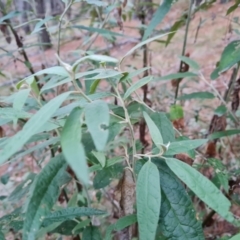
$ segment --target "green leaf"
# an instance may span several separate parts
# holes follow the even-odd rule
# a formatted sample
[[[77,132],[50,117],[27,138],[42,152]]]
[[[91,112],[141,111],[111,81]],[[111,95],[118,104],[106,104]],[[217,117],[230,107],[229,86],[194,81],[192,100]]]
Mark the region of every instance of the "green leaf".
[[[100,232],[98,228],[94,226],[88,226],[90,227],[86,227],[83,232],[82,239],[83,240],[102,240],[102,238]]]
[[[56,222],[58,223],[54,223],[43,228],[42,228],[38,231],[36,235],[36,239],[40,239],[44,237],[45,236],[50,232],[51,232],[57,228],[61,225],[61,222]]]
[[[232,67],[237,63],[240,61],[240,40],[235,40],[237,41],[233,41],[230,43],[228,45],[224,50],[221,56],[220,62],[218,67],[212,72],[211,77],[212,80],[215,80],[219,75],[220,74],[226,71]]]
[[[91,84],[89,93],[92,94],[93,94],[97,91],[96,90],[100,83],[100,80],[96,80]]]
[[[22,208],[20,207],[16,208],[15,210],[8,214],[1,217],[0,220],[1,225],[5,224],[9,224],[12,221],[16,219],[20,219],[22,214]]]
[[[185,23],[185,15],[183,15],[179,20],[174,23],[170,30],[171,33],[169,34],[167,39],[166,42],[166,46],[168,46],[168,45],[176,33],[178,29],[184,25]]]
[[[106,7],[109,5],[107,3],[99,0],[86,0],[87,3],[92,5],[93,4],[99,7]]]
[[[24,89],[19,91],[18,91],[15,96],[14,99],[13,104],[13,108],[19,110],[21,110],[23,107],[27,99],[31,89]]]
[[[115,157],[110,159],[109,158],[106,162],[106,164],[105,168],[107,168],[123,161],[123,158],[121,157]],[[90,173],[91,172],[97,171],[102,169],[102,166],[99,164],[97,164],[92,166],[89,168]]]
[[[61,235],[72,236],[72,232],[75,227],[76,227],[77,223],[76,221],[72,220],[68,220],[63,222],[50,232],[47,232],[51,234],[52,233],[57,233]]]
[[[33,115],[24,111],[12,108],[5,107],[7,108],[0,108],[0,114],[2,119],[8,119],[12,120],[20,118],[29,118]]]
[[[93,80],[104,79],[116,77],[117,76],[122,75],[122,73],[118,71],[110,69],[101,69],[103,70],[98,72],[100,73],[92,77],[84,79],[86,80],[84,81]]]
[[[92,152],[93,154],[97,159],[103,168],[104,166],[105,168],[106,162],[106,158],[104,153],[102,152],[98,152],[94,151]]]
[[[227,111],[227,107],[225,105],[221,105],[215,109],[214,113],[218,116],[219,116],[219,117],[224,115]]]
[[[123,37],[125,36],[126,38],[126,35],[121,34],[117,32],[114,32],[101,28],[88,27],[81,25],[74,25],[70,27],[73,28],[74,28],[86,30],[90,32],[99,33],[99,34],[107,37],[110,36],[119,36]]]
[[[215,185],[204,176],[196,170],[187,164],[183,162],[173,158],[166,158],[166,162],[169,167],[180,179],[182,181],[204,202],[211,208],[214,210],[222,217],[226,220],[232,223],[235,221],[233,215],[229,210],[231,204],[230,202]]]
[[[30,35],[32,35],[38,32],[43,30],[45,28],[44,24],[45,26],[45,23],[53,19],[55,17],[49,16],[43,19],[37,19],[38,21],[35,26],[34,30],[32,31]]]
[[[86,160],[85,153],[83,146],[81,142],[81,126],[80,117],[82,113],[82,109],[78,108],[75,108],[70,114],[66,121],[61,134],[61,144],[63,153],[67,161],[75,173],[79,180],[83,181],[84,185],[89,183],[88,168]]]
[[[143,115],[149,129],[150,134],[153,141],[157,148],[161,149],[161,145],[163,145],[163,141],[162,136],[158,128],[155,124],[154,122],[146,112],[143,112]]]
[[[103,239],[108,240],[112,240],[112,234],[111,236],[112,231],[120,231],[133,224],[137,222],[137,217],[134,213],[133,215],[128,215],[121,218],[116,221],[117,222],[107,227],[106,234],[105,238]]]
[[[14,160],[20,159],[29,154],[38,150],[40,150],[49,146],[50,145],[57,144],[55,143],[59,142],[59,138],[57,137],[54,137],[50,138],[50,139],[38,144],[33,147],[19,153],[12,157],[11,156],[11,161],[16,161]]]
[[[195,92],[188,94],[184,94],[184,95],[179,97],[178,100],[184,100],[197,99],[195,98],[202,99],[211,99],[215,98],[214,94],[210,92],[205,91],[203,92]]]
[[[97,172],[97,173],[94,178],[93,183],[93,187],[96,189],[100,189],[105,187],[109,185],[111,181],[111,176],[112,178],[111,171],[107,168],[106,168],[102,170]]]
[[[5,240],[5,237],[0,228],[0,240]]]
[[[190,150],[195,149],[200,146],[204,144],[209,140],[206,139],[196,139],[192,140],[185,140],[174,142],[171,143],[168,149],[164,154],[165,155],[174,155],[180,153],[186,153]]]
[[[5,22],[3,21],[8,20],[14,17],[21,15],[22,13],[18,11],[12,11],[10,12],[6,15],[0,18],[0,23]]]
[[[39,130],[51,117],[60,106],[63,102],[69,96],[71,92],[67,92],[58,96],[50,101],[45,105],[35,114],[30,118],[24,126],[22,130],[9,139],[7,143],[1,152],[0,157],[0,164],[4,162],[9,158],[17,151],[22,148],[24,144],[28,141],[30,137],[37,133]]]
[[[162,159],[156,158],[152,159],[157,166],[160,174],[161,190],[161,209],[159,223],[160,232],[168,239],[187,240],[205,240],[203,232],[200,221],[197,221],[196,217],[196,213],[193,205],[191,199],[187,193],[184,186],[180,181],[173,173]]]
[[[126,99],[128,97],[135,91],[146,84],[147,84],[152,81],[158,81],[169,80],[188,77],[193,77],[197,76],[197,74],[189,72],[183,72],[185,73],[180,73],[165,75],[167,76],[157,77],[153,78],[152,76],[148,76],[141,79],[136,82],[128,88],[124,95],[124,99]]]
[[[148,83],[153,80],[153,77],[152,76],[149,76],[145,77],[139,80],[132,85],[131,84],[130,88],[128,88],[124,95],[123,99],[126,99],[128,97],[135,91]]]
[[[226,15],[228,15],[238,8],[239,4],[240,4],[240,0],[235,0],[235,4],[228,8]]]
[[[63,67],[59,66],[55,66],[50,68],[45,69],[33,74],[30,76],[18,82],[16,86],[18,90],[24,82],[33,81],[35,75],[36,76],[37,76],[45,74],[60,75],[58,76],[68,77],[69,75],[67,71]]]
[[[90,219],[86,219],[86,220],[80,222],[76,225],[72,231],[72,232],[74,235],[78,233],[80,229],[84,228],[85,227],[91,223],[91,220]]]
[[[149,111],[148,113],[151,118],[155,124],[158,128],[162,136],[164,145],[165,144],[169,144],[167,143],[175,141],[175,133],[172,124],[166,116],[166,114],[161,112],[154,112],[154,113]]]
[[[103,151],[107,142],[108,138],[109,131],[108,128],[110,119],[109,110],[107,103],[103,101],[99,100],[90,103],[85,106],[85,113],[86,123],[89,131],[91,135],[97,150],[99,151]]]
[[[141,42],[134,47],[125,54],[125,56],[121,59],[120,63],[121,65],[121,63],[124,59],[125,58],[130,55],[136,50],[141,47],[151,42],[163,37],[168,35],[169,34],[171,33],[166,33],[164,34],[158,35],[153,37]]]
[[[230,240],[239,240],[240,238],[240,234],[238,234],[229,239]]]
[[[188,57],[184,56],[179,56],[180,60],[184,62],[188,65],[193,69],[197,71],[201,68],[200,67],[197,62],[196,62]]]
[[[182,119],[184,116],[184,114],[182,106],[178,105],[172,105],[170,108],[170,118],[173,122],[175,120]]]
[[[66,115],[72,111],[75,107],[83,107],[88,103],[86,99],[81,99],[80,101],[76,101],[71,103],[70,104],[60,108],[57,111],[53,116],[53,117],[57,117]],[[111,97],[113,96],[112,93],[106,92],[100,92],[93,94],[87,96],[93,101],[96,100],[103,98]]]
[[[50,160],[50,161],[43,169],[35,179],[35,180],[31,187],[30,195],[26,204],[25,218],[24,222],[23,233],[23,240],[30,240],[35,239],[35,233],[39,230],[42,223],[43,218],[49,213],[52,207],[58,198],[61,186],[70,180],[71,178],[64,176],[68,173],[65,172],[67,165],[62,155],[58,155],[58,156]]]
[[[208,139],[211,140],[217,139],[220,138],[234,135],[239,134],[240,134],[240,130],[238,129],[233,129],[224,131],[218,132],[216,132],[208,136]]]
[[[153,16],[153,17],[148,25],[148,26],[144,32],[143,41],[147,39],[151,34],[152,32],[163,19],[169,11],[174,1],[172,0],[164,0],[162,4],[159,7]]]
[[[161,77],[154,78],[154,81],[165,80],[181,79],[187,77],[197,77],[198,75],[194,73],[190,72],[183,72],[181,73],[177,73],[171,74]]]
[[[62,222],[68,220],[72,220],[78,217],[87,216],[96,216],[106,214],[104,211],[96,209],[84,207],[70,207],[57,211],[53,212],[50,214],[44,217],[43,224],[43,226],[46,226],[56,222]]]
[[[140,240],[154,240],[157,228],[160,210],[161,204],[160,179],[158,170],[155,164],[149,161],[144,164],[138,176],[136,189],[137,203],[137,217],[138,221],[139,231]]]
[[[29,188],[33,181],[36,175],[37,174],[31,173],[30,173],[26,179],[15,188],[13,192],[9,195],[8,199],[9,201],[14,203],[20,200],[21,200],[21,199],[29,190]]]
[[[75,69],[78,64],[83,61],[87,60],[91,60],[101,62],[107,62],[118,63],[118,59],[108,56],[102,55],[91,54],[93,55],[90,55],[83,57],[76,61],[73,65],[73,69]]]
[[[123,99],[125,99],[127,98],[135,91],[146,84],[153,81],[159,81],[170,80],[178,78],[191,77],[193,77],[198,76],[194,73],[189,72],[185,72],[183,73],[177,73],[171,74],[161,77],[153,78],[152,76],[148,76],[141,79],[136,82],[128,88],[124,95]]]

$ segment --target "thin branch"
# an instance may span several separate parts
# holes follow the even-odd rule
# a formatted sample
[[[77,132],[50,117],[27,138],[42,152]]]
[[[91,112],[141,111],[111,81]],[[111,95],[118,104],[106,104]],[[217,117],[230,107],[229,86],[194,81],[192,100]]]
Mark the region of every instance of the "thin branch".
[[[61,33],[61,29],[63,18],[68,10],[71,6],[73,4],[73,0],[71,0],[67,6],[64,10],[64,11],[60,17],[59,21],[58,30],[58,38],[57,49],[57,53],[59,57],[60,55],[60,47]]]
[[[194,0],[190,0],[190,2],[188,12],[188,16],[187,20],[185,33],[183,45],[182,52],[182,56],[184,56],[185,55],[187,40],[189,28],[191,17],[192,5],[193,7]],[[177,79],[177,84],[175,92],[175,95],[174,104],[176,104],[176,101],[178,96],[180,81],[180,79]],[[184,64],[183,61],[181,61],[179,69],[179,73],[180,72]]]
[[[200,76],[203,81],[212,89],[218,98],[219,98],[223,105],[227,107],[227,103],[221,95],[214,86],[207,81],[201,72],[200,71]],[[232,117],[236,125],[239,125],[239,122],[234,113],[230,110],[228,110],[228,111]]]

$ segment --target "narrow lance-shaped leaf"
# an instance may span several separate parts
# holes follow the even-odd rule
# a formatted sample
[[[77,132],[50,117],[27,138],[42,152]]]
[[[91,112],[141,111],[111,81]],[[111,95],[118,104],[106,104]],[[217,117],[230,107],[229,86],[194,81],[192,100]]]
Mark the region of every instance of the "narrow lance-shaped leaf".
[[[0,153],[0,164],[7,160],[9,158],[15,153],[22,148],[24,144],[28,141],[30,137],[37,133],[38,131],[51,117],[60,106],[65,99],[69,96],[71,92],[66,92],[53,99],[41,108],[34,116],[30,118],[24,126],[22,130],[9,139],[7,143],[3,149]]]
[[[13,107],[14,109],[21,110],[25,103],[27,99],[30,92],[30,88],[28,89],[24,89],[16,93],[15,98],[14,96]]]
[[[232,129],[228,130],[219,132],[216,132],[212,134],[207,138],[210,140],[212,140],[217,139],[222,137],[231,136],[236,134],[240,134],[240,130],[238,129]]]
[[[167,144],[170,142],[174,142],[175,140],[175,133],[173,129],[172,123],[171,122],[167,117],[165,113],[161,112],[153,112],[155,113],[148,111],[149,115],[159,130],[162,136],[164,145],[165,144]]]
[[[99,230],[98,227],[92,226],[88,226],[90,227],[86,227],[83,232],[82,236],[82,240],[102,240],[102,238]]]
[[[73,69],[76,69],[77,65],[83,61],[88,60],[88,59],[91,60],[101,62],[109,62],[118,63],[118,59],[111,57],[103,55],[97,55],[93,54],[91,55],[90,55],[83,57],[75,62],[73,65]]]
[[[155,238],[158,222],[161,204],[160,178],[158,170],[155,164],[148,160],[141,169],[138,176],[137,183],[136,193],[137,197],[137,217],[138,221],[139,229],[140,240],[154,240]]]
[[[226,15],[228,15],[234,11],[236,9],[237,9],[240,3],[240,0],[235,0],[235,4],[230,7],[227,11]]]
[[[84,207],[69,207],[55,212],[53,212],[45,217],[43,222],[43,226],[46,226],[53,223],[58,222],[62,222],[67,220],[71,220],[77,217],[88,216],[96,216],[106,214],[104,211],[96,209]]]
[[[160,132],[158,128],[155,124],[154,122],[146,112],[143,112],[143,115],[149,129],[150,133],[151,136],[154,143],[157,147],[161,149],[161,145],[163,145],[163,140]]]
[[[5,240],[4,234],[2,232],[0,228],[0,240]]]
[[[87,126],[97,150],[99,151],[103,151],[107,142],[108,138],[109,130],[108,130],[110,118],[109,113],[109,109],[107,103],[103,101],[99,100],[86,104],[85,109],[85,114],[86,122]]]
[[[174,142],[171,143],[168,149],[164,154],[167,155],[174,155],[180,153],[186,153],[190,150],[194,149],[202,145],[207,142],[207,139],[195,139],[193,140],[185,140]]]
[[[35,179],[33,184],[31,186],[30,195],[26,204],[25,215],[25,219],[23,229],[23,240],[30,240],[35,239],[35,235],[40,228],[43,220],[43,217],[47,215],[58,198],[60,190],[60,187],[71,179],[65,170],[66,170],[67,165],[62,155],[61,154],[56,157],[50,160],[50,161],[43,169]]]
[[[183,162],[173,158],[166,158],[166,162],[169,167],[187,186],[204,202],[211,208],[216,211],[219,215],[228,221],[234,223],[234,219],[233,214],[229,211],[231,204],[230,202],[214,184],[204,176],[196,170],[187,164]]]
[[[185,94],[179,97],[178,96],[178,100],[183,100],[198,99],[211,99],[215,98],[215,95],[214,94],[210,92],[205,91],[203,92],[194,92],[189,94]]]
[[[184,56],[179,56],[179,58],[193,69],[198,71],[200,68],[200,67],[197,62],[196,62],[188,57]]]
[[[94,151],[92,152],[93,154],[97,159],[103,168],[104,167],[105,167],[106,162],[106,158],[104,153],[102,152],[98,152]]]
[[[63,153],[67,161],[75,173],[79,180],[83,181],[84,184],[88,184],[89,180],[88,171],[88,166],[87,166],[85,154],[83,146],[81,142],[81,127],[80,116],[82,112],[82,110],[81,109],[77,107],[72,111],[67,119],[62,131],[61,136],[61,144]]]
[[[181,182],[173,172],[168,167],[163,159],[157,158],[152,159],[157,166],[160,174],[161,190],[161,207],[159,223],[159,229],[162,234],[168,239],[187,240],[205,240],[204,236],[200,221],[198,221],[196,217],[196,213],[190,197],[187,193],[185,188]]]
[[[185,21],[185,13],[182,17],[181,15],[181,18],[173,24],[170,30],[171,32],[171,34],[169,34],[167,39],[166,42],[166,46],[168,46],[168,44],[169,44],[171,40],[174,36],[178,29],[184,25]]]
[[[143,78],[139,80],[135,83],[130,86],[130,88],[128,88],[124,95],[124,99],[126,99],[128,97],[135,91],[146,84],[150,82],[155,82],[159,81],[170,80],[178,78],[193,77],[197,76],[197,74],[190,72],[183,72],[185,73],[180,73],[165,75],[167,76],[157,77],[153,78],[152,76],[148,76]]]
[[[143,41],[147,39],[147,37],[151,35],[152,32],[158,24],[162,21],[165,16],[169,11],[171,7],[172,3],[173,5],[173,0],[164,0],[162,4],[159,7],[155,13],[152,19],[149,24],[144,33],[143,40]]]
[[[169,33],[158,35],[148,39],[142,42],[141,42],[134,47],[130,50],[125,55],[120,61],[120,65],[121,63],[124,59],[126,57],[130,55],[136,50],[144,45],[148,44],[149,43],[165,36],[166,36],[172,32],[169,32]]]
[[[55,66],[50,68],[44,69],[42,70],[18,82],[16,86],[18,90],[25,81],[28,82],[28,80],[34,77],[35,76],[37,76],[45,74],[51,74],[58,75],[66,77],[70,76],[69,75],[65,69],[63,67],[59,66]]]
[[[237,63],[240,61],[240,40],[235,40],[237,41],[233,41],[226,46],[221,56],[220,62],[218,67],[212,72],[211,77],[212,80],[215,80],[219,75],[235,65]]]
[[[91,219],[88,219],[84,220],[80,222],[76,225],[72,231],[72,232],[74,235],[78,233],[79,230],[87,226],[91,223]]]
[[[153,77],[152,76],[149,76],[145,77],[139,80],[131,86],[127,90],[125,93],[123,98],[126,99],[128,97],[135,91],[146,84],[153,80]]]
[[[137,222],[137,216],[135,215],[127,215],[117,220],[116,223],[113,224],[107,227],[106,234],[104,240],[112,240],[112,231],[120,231],[133,224]]]

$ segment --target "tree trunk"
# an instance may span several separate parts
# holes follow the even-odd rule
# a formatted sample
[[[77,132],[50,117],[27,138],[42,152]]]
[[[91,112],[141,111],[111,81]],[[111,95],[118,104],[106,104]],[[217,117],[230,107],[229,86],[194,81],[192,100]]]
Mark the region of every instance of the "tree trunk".
[[[45,23],[42,27],[43,29],[41,30],[39,35],[41,44],[42,44],[42,48],[45,50],[51,48],[51,40],[48,32],[46,28],[46,27]],[[42,20],[45,16],[45,1],[43,0],[35,0],[36,8],[36,14],[38,18],[42,18]]]

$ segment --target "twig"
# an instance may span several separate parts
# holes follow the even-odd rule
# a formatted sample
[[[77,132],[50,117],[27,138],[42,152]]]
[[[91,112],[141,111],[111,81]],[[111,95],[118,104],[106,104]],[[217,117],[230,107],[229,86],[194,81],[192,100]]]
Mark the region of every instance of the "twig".
[[[141,142],[143,146],[141,153],[144,154],[145,149],[148,143],[147,142],[145,138],[146,132],[146,123],[144,119],[141,119],[139,125],[139,137]],[[143,46],[143,67],[147,67],[148,65],[148,51],[147,44]],[[143,101],[146,105],[147,100],[148,86],[148,84],[146,84],[142,87],[143,93]],[[146,17],[145,12],[144,13],[143,9],[139,15],[142,25],[145,25],[145,21]],[[146,71],[144,71],[143,77],[147,77],[149,74],[147,69]],[[140,30],[141,36],[141,38],[143,38],[144,32],[143,30]]]
[[[194,0],[191,0],[188,11],[188,16],[187,20],[185,33],[183,45],[182,52],[182,56],[186,55],[185,54],[187,41],[188,33],[191,17],[191,13]],[[179,89],[180,79],[177,79],[177,84],[175,92],[175,95],[174,104],[176,104],[176,102],[178,95]],[[181,61],[179,69],[179,73],[180,72],[182,68],[184,63],[182,62],[184,61]]]
[[[96,40],[99,35],[99,33],[97,33],[94,37],[94,33],[92,36],[90,40],[89,39],[89,44],[87,48],[86,49],[87,52],[91,47],[92,45]],[[104,20],[101,24],[99,28],[100,29],[104,28],[105,24],[106,24],[109,17],[111,13],[111,10],[107,15]]]
[[[196,32],[194,41],[194,45],[196,43],[198,36],[198,34],[202,24],[202,20],[201,16],[199,22]]]
[[[16,60],[20,62],[25,64],[25,62],[21,59],[14,56],[14,54],[7,50],[2,47],[0,47],[1,50],[9,54]]]
[[[57,49],[57,53],[59,57],[60,55],[60,47],[61,33],[61,29],[63,18],[66,13],[73,3],[73,0],[71,0],[67,6],[64,10],[64,11],[60,17],[59,19],[58,32],[58,38]]]
[[[208,222],[212,220],[212,218],[216,212],[215,210],[211,210],[211,211],[206,217],[202,223],[202,226],[203,228],[207,226]]]
[[[213,90],[216,95],[225,106],[227,107],[227,103],[226,102],[219,92],[218,92],[214,86],[207,81],[201,72],[200,71],[200,76],[203,81]],[[239,125],[239,122],[234,113],[230,110],[228,110],[228,111],[232,117],[236,125]]]

